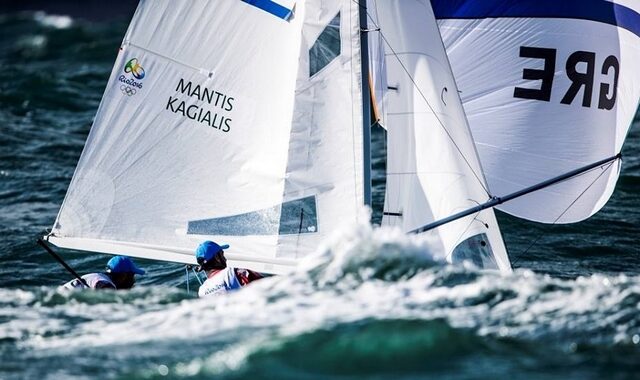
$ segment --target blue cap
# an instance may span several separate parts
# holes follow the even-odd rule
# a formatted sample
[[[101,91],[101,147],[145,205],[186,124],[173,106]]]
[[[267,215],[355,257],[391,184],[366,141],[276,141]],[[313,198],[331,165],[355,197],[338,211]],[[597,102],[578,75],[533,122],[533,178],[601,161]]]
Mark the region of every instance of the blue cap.
[[[205,241],[198,246],[195,252],[195,255],[197,260],[201,259],[207,262],[211,260],[220,252],[225,249],[229,248],[229,244],[219,245],[212,241]]]
[[[134,263],[129,257],[123,256],[116,256],[108,260],[107,267],[110,273],[132,273],[141,275],[146,273],[145,271],[137,267]]]

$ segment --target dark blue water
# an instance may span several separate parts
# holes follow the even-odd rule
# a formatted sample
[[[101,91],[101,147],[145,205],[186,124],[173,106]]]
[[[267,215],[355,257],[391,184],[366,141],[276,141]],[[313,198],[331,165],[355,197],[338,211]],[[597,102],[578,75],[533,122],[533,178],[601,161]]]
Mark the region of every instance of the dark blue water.
[[[315,261],[293,276],[269,278],[228,297],[200,301],[187,292],[183,266],[139,260],[149,272],[131,292],[96,292],[62,293],[55,288],[70,276],[34,243],[54,221],[89,130],[128,21],[88,22],[31,13],[0,16],[0,276],[0,379],[63,378],[283,378],[292,379],[427,378],[548,378],[552,379],[637,378],[640,367],[640,250],[636,241],[640,233],[640,130],[634,125],[625,145],[623,171],[614,195],[605,208],[588,221],[572,225],[554,226],[529,223],[499,213],[499,220],[516,272],[510,276],[445,266],[423,257],[424,244],[393,232],[358,225],[333,240]],[[107,260],[107,256],[66,251],[63,256],[80,272],[100,271]],[[374,132],[376,178],[380,178],[383,161],[383,134]],[[383,184],[376,180],[375,198],[381,200]]]

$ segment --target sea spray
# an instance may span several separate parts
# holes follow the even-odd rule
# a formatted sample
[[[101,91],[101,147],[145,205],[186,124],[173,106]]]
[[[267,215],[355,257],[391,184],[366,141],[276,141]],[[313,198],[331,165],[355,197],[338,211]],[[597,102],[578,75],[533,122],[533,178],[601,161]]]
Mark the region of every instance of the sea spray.
[[[374,228],[368,223],[362,223],[341,228],[334,234],[313,254],[301,261],[295,275],[313,279],[318,286],[338,285],[342,282],[355,282],[360,283],[370,279],[376,279],[392,281],[413,276],[419,271],[443,261],[443,254],[435,238],[428,235],[419,236],[403,234],[398,228]],[[362,210],[361,214],[368,215],[368,210]],[[362,217],[361,220],[368,220],[368,217]]]
[[[455,367],[454,373],[463,374],[476,364],[490,367],[496,376],[529,370],[532,363],[540,366],[579,363],[585,352],[599,353],[616,352],[605,360],[593,361],[590,368],[598,369],[616,365],[631,372],[630,358],[640,354],[640,317],[637,312],[640,301],[640,278],[635,276],[591,276],[574,279],[560,279],[520,269],[509,275],[462,266],[452,266],[432,257],[428,241],[405,235],[391,229],[371,227],[365,224],[342,229],[291,275],[269,277],[229,295],[195,300],[179,289],[159,286],[143,287],[126,292],[61,292],[52,287],[7,292],[3,302],[0,339],[5,349],[18,348],[21,356],[43,363],[53,363],[83,351],[83,362],[73,361],[78,367],[65,375],[82,375],[87,368],[103,366],[105,360],[119,364],[112,370],[124,377],[149,378],[164,376],[239,378],[253,372],[277,374],[279,378],[300,378],[310,374],[324,378],[387,373],[437,375]],[[8,353],[7,360],[17,360],[16,354]],[[45,370],[35,365],[34,373]]]

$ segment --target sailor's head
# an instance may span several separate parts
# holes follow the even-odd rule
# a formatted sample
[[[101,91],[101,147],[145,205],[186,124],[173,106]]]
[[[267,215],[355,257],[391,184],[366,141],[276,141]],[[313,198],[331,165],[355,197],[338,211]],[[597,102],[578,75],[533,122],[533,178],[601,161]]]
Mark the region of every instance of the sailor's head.
[[[196,259],[201,269],[205,270],[218,269],[222,269],[226,268],[226,259],[224,255],[224,249],[229,249],[229,244],[219,245],[212,241],[205,241],[198,246],[195,252]]]
[[[135,264],[129,257],[123,256],[115,256],[108,261],[106,271],[111,279],[115,284],[117,289],[128,289],[132,288],[135,282],[135,273],[140,275],[145,274],[145,271],[135,265]]]

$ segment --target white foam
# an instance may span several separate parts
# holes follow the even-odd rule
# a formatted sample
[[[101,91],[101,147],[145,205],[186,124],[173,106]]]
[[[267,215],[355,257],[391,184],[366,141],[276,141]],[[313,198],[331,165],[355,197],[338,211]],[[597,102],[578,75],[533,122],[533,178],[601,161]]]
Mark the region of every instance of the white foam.
[[[36,12],[34,15],[34,20],[40,23],[41,25],[58,29],[65,29],[71,27],[73,24],[73,20],[70,16],[62,15],[49,15],[44,12]]]
[[[640,277],[594,275],[571,280],[559,279],[522,270],[506,275],[498,272],[451,266],[434,260],[429,253],[430,243],[393,231],[360,225],[336,236],[314,255],[304,262],[300,270],[292,275],[263,279],[237,292],[223,296],[201,299],[189,299],[167,304],[167,294],[178,290],[162,288],[135,289],[129,292],[74,294],[67,302],[52,306],[37,303],[29,293],[11,294],[9,298],[26,300],[17,305],[9,323],[0,325],[0,336],[22,338],[21,347],[59,355],[82,348],[115,347],[134,350],[139,345],[157,347],[156,342],[168,342],[169,346],[182,347],[195,340],[217,348],[210,355],[170,366],[170,374],[218,373],[242,367],[248,357],[256,352],[270,349],[270,345],[303,334],[354,321],[412,319],[424,320],[445,319],[450,326],[471,329],[482,335],[528,339],[561,337],[569,342],[636,343],[640,321],[636,306],[640,297]],[[80,294],[90,300],[106,293],[107,303],[81,302]]]

